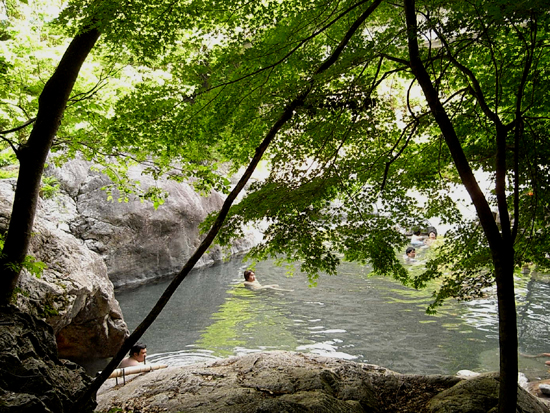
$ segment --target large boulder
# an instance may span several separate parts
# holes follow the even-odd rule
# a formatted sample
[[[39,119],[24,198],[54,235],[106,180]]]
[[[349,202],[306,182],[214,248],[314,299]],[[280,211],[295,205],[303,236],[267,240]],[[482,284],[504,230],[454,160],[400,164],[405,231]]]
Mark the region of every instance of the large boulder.
[[[98,411],[105,412],[112,408],[121,408],[125,411],[158,412],[250,412],[327,412],[419,412],[419,399],[422,407],[430,397],[460,381],[457,377],[437,376],[403,376],[381,367],[308,354],[277,351],[251,354],[204,364],[160,370],[146,374],[122,385],[109,388],[112,383],[107,383],[98,395]]]
[[[125,411],[158,412],[222,412],[226,413],[267,412],[317,412],[321,413],[379,411],[379,403],[371,387],[364,380],[367,376],[361,365],[342,362],[338,360],[297,353],[274,352],[254,354],[217,361],[213,363],[157,370],[106,391],[99,390],[97,411],[106,412],[113,408],[121,408]]]
[[[82,368],[75,364],[58,358],[55,340],[51,326],[40,320],[28,314],[20,312],[14,306],[0,308],[0,413],[38,413],[42,412],[55,413],[68,412],[72,404],[82,393],[91,382],[91,378],[87,376]],[[93,404],[81,409],[83,413],[92,411]]]
[[[108,412],[111,408],[144,413],[160,412],[215,413],[250,413],[309,412],[314,413],[354,412],[384,413],[487,412],[495,406],[495,376],[489,379],[490,392],[480,391],[479,386],[485,387],[482,379],[465,380],[456,376],[433,375],[429,376],[400,374],[378,366],[307,354],[278,351],[252,354],[206,363],[154,371],[134,378],[128,377],[126,383],[115,384],[113,378],[98,391],[98,412]],[[546,413],[550,412],[534,397],[518,386],[518,411],[525,413]]]
[[[121,310],[114,296],[114,288],[108,277],[105,264],[99,255],[89,250],[84,243],[71,235],[67,224],[63,217],[71,217],[77,213],[69,198],[60,196],[53,199],[39,200],[28,254],[46,264],[46,268],[39,277],[23,271],[18,284],[17,305],[21,310],[43,319],[51,325],[57,340],[61,357],[75,359],[108,357],[115,354],[128,333],[127,327],[122,318]],[[8,225],[14,193],[15,181],[3,179],[0,183],[0,231],[5,231]]]
[[[201,196],[188,184],[165,179],[155,180],[150,176],[143,173],[143,168],[139,167],[130,168],[129,176],[139,182],[144,191],[153,186],[158,186],[169,194],[165,203],[155,209],[151,202],[142,202],[130,195],[127,202],[107,201],[107,193],[103,188],[113,187],[113,183],[107,176],[91,169],[91,164],[81,160],[74,160],[67,163],[61,168],[50,168],[47,173],[53,175],[60,181],[62,191],[68,195],[78,212],[68,223],[72,234],[83,241],[88,248],[101,256],[107,266],[110,279],[116,287],[144,282],[153,279],[178,273],[201,241],[198,226],[208,214],[220,210],[225,197],[213,191],[208,197]],[[248,251],[258,240],[258,235],[250,231],[249,236],[235,242],[228,251],[223,251],[228,255],[236,255]],[[222,250],[218,247],[214,247],[197,263],[196,267],[208,265],[223,258]]]
[[[431,400],[428,405],[428,413],[498,413],[499,376],[495,373],[488,374],[483,374],[460,383],[449,389],[440,393]],[[549,409],[542,401],[533,396],[525,390],[518,386],[517,412],[542,413],[548,413]]]

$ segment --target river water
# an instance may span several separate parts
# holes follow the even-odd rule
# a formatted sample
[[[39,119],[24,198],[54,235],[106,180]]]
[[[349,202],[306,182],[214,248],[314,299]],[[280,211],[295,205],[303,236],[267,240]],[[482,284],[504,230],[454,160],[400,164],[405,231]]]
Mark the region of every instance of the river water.
[[[342,264],[337,276],[320,275],[315,288],[310,286],[306,276],[298,272],[292,277],[287,276],[286,270],[269,261],[259,263],[254,270],[261,284],[278,284],[289,291],[262,290],[253,292],[243,287],[243,272],[247,267],[238,258],[229,262],[193,271],[184,281],[163,312],[142,338],[148,348],[148,361],[180,365],[267,350],[283,350],[308,352],[379,365],[401,373],[438,374],[454,374],[463,369],[481,372],[498,370],[498,328],[496,314],[496,297],[490,292],[486,298],[468,302],[448,301],[435,316],[427,315],[425,310],[430,301],[431,290],[416,291],[386,277],[369,276],[369,268],[351,264]],[[516,280],[520,353],[533,355],[549,351],[550,313],[548,309],[550,286],[527,276]],[[142,321],[170,281],[162,281],[129,290],[116,291],[127,325],[132,330]],[[531,380],[550,377],[543,358],[520,357],[520,370]]]

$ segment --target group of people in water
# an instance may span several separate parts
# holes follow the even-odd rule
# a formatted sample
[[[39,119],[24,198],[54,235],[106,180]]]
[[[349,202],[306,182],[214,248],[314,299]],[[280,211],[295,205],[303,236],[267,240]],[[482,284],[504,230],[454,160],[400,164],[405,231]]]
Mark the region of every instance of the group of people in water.
[[[428,236],[426,237],[422,236],[420,230],[415,230],[411,237],[410,244],[407,248],[403,257],[405,263],[411,264],[417,262],[416,255],[416,248],[427,248],[433,245],[437,238],[437,230],[433,227],[428,228]]]
[[[128,357],[122,360],[118,368],[124,368],[142,365],[146,364],[147,349],[145,344],[140,343],[136,343],[130,350]],[[254,271],[250,270],[246,270],[244,273],[244,286],[249,289],[253,290],[268,289],[283,291],[293,291],[280,288],[278,284],[262,285],[256,278]],[[430,247],[437,238],[437,233],[435,229],[431,227],[427,238],[422,240],[422,244],[418,244],[421,239],[420,231],[415,231],[411,238],[411,244],[422,247]],[[404,258],[407,263],[412,263],[416,261],[416,250],[414,246],[409,246],[406,250]],[[527,356],[530,357],[550,357],[550,353],[543,353],[536,356]],[[546,361],[545,364],[550,366],[550,361]]]
[[[428,237],[423,237],[418,229],[411,235],[410,245],[406,250],[404,257],[403,257],[406,263],[413,263],[417,261],[416,256],[416,248],[426,248],[432,246],[437,238],[437,232],[435,228],[431,227],[428,230]],[[128,357],[122,360],[118,368],[124,368],[146,364],[147,349],[146,345],[141,343],[136,343],[130,350]],[[278,284],[262,285],[256,278],[255,272],[249,269],[244,272],[244,286],[251,290],[259,290],[268,289],[280,291],[293,291],[280,288]]]

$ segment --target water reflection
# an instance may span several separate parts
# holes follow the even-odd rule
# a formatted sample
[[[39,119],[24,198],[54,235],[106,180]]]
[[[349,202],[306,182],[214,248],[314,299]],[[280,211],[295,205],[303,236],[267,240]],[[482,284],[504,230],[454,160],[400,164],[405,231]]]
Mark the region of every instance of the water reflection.
[[[296,349],[297,343],[295,338],[288,328],[289,320],[286,316],[284,308],[280,303],[269,298],[275,291],[267,290],[251,291],[240,286],[228,290],[229,296],[219,310],[212,315],[213,323],[203,331],[196,344],[204,348],[214,349],[216,354],[224,357],[249,351],[245,349],[260,350],[274,349],[287,350]]]
[[[230,262],[194,272],[184,281],[167,307],[143,338],[151,355],[148,360],[181,365],[223,357],[273,349],[309,352],[380,365],[403,373],[454,374],[459,370],[491,371],[498,369],[498,326],[496,320],[496,301],[491,297],[466,303],[447,301],[434,317],[425,313],[433,289],[418,291],[403,287],[397,282],[387,278],[368,276],[369,268],[344,263],[338,276],[320,276],[317,288],[310,288],[306,276],[299,274],[289,278],[284,269],[267,262],[259,263],[255,271],[261,284],[276,284],[294,291],[248,290],[242,287],[242,276],[245,266],[237,260]],[[548,284],[518,279],[518,323],[521,352],[535,354],[550,350],[545,348],[549,317],[545,304],[549,291]],[[118,291],[117,296],[129,327],[133,329],[145,316],[166,287],[165,281],[128,291]],[[547,375],[543,359],[521,358],[519,367],[531,377]]]

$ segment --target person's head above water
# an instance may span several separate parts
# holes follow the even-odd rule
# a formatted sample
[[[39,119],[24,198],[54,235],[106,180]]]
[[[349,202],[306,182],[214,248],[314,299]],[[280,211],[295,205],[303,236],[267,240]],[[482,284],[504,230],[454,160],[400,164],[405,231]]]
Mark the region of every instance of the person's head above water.
[[[129,352],[129,356],[121,361],[119,368],[125,368],[135,366],[137,366],[141,364],[145,364],[145,360],[147,355],[146,345],[141,343],[135,343],[131,348]]]
[[[137,343],[131,347],[129,354],[130,356],[140,362],[143,362],[147,354],[146,345],[141,343]]]
[[[406,250],[406,255],[410,257],[413,257],[414,259],[415,253],[416,255],[415,248],[412,247],[408,247]]]
[[[246,281],[252,282],[255,281],[255,273],[251,270],[246,270],[244,273],[244,277]]]

